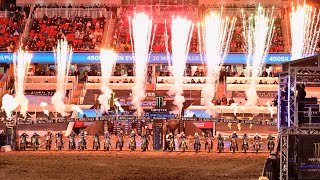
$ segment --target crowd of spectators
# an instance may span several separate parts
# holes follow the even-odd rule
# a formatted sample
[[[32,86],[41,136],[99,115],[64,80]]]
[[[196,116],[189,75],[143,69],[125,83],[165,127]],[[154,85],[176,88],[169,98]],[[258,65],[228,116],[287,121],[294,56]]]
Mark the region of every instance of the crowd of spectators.
[[[72,46],[74,51],[98,51],[102,42],[104,30],[106,23],[106,18],[103,16],[99,18],[94,18],[86,16],[82,16],[70,18],[63,18],[59,16],[54,16],[52,19],[45,16],[42,18],[36,18],[31,28],[30,35],[27,41],[25,48],[26,50],[37,51],[51,51],[57,44],[57,40],[65,37],[68,41],[68,44]]]
[[[229,102],[225,95],[222,95],[224,96],[220,99],[219,97],[215,98],[212,99],[212,102],[214,105],[229,106],[234,103],[236,102],[234,100],[232,96],[229,100]]]
[[[4,17],[0,18],[0,51],[2,51],[13,52],[16,48],[19,41],[19,37],[23,32],[26,19],[30,13],[30,6],[20,6],[10,5],[7,9],[9,13],[7,18]]]

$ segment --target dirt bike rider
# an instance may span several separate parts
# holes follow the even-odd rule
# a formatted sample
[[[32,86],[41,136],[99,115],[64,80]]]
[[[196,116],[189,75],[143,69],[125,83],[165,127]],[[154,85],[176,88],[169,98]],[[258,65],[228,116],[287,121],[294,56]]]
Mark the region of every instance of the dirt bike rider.
[[[275,139],[275,137],[273,137],[270,133],[267,138],[268,142],[269,140],[268,144],[269,146],[269,143]]]
[[[132,131],[129,136],[130,138],[130,142],[131,140],[132,139],[134,143],[134,147],[136,147],[136,138],[135,140],[136,136],[135,131]]]
[[[31,140],[35,140],[36,145],[39,145],[39,137],[40,137],[35,131],[31,138],[33,139]],[[33,143],[33,142],[32,141],[32,143]]]
[[[254,137],[254,143],[258,142],[257,143],[259,144],[259,149],[260,147],[260,142],[261,138],[257,132],[256,135]]]
[[[181,143],[180,144],[180,148],[184,142],[186,146],[186,148],[188,148],[186,144],[186,136],[184,132],[181,132],[180,135]]]
[[[76,147],[75,140],[76,134],[73,129],[72,131],[68,137],[69,138],[69,142],[72,138],[73,142],[73,147]],[[69,144],[69,150],[71,148],[70,145],[70,143]]]
[[[211,145],[211,149],[213,146],[213,137],[211,133],[212,132],[209,132],[206,138],[205,148],[206,150],[208,146]]]
[[[143,135],[145,134],[143,132],[141,135],[141,141],[144,140],[145,140],[146,144],[146,150],[148,150],[148,147],[149,143],[147,135]]]
[[[238,136],[235,130],[231,136],[229,136],[233,139],[234,139],[236,145],[236,149],[238,152],[238,146],[237,142]],[[231,147],[230,145],[230,149],[231,151]]]
[[[61,131],[55,134],[56,138],[57,137],[56,141],[56,145],[58,140],[60,137],[61,141],[61,145],[63,146],[63,139],[62,141],[63,135]]]
[[[194,136],[194,150],[197,143],[199,144],[199,149],[201,149],[200,137],[197,132],[196,132]]]
[[[121,141],[122,145],[124,143],[123,136],[123,132],[121,129],[118,135],[118,139],[116,145],[116,149],[119,145]]]
[[[20,147],[22,143],[23,140],[26,144],[27,142],[27,140],[25,140],[29,137],[28,133],[27,135],[25,131],[22,135],[21,133],[20,139],[21,137]]]
[[[85,140],[86,134],[83,130],[79,133],[80,140],[79,141],[80,143],[82,139],[83,141],[83,143],[85,147],[86,150],[87,148],[86,144],[87,146],[86,142],[86,138]]]
[[[224,141],[223,143],[224,140],[221,134],[219,133],[217,138],[218,142],[218,143],[222,143],[222,147],[224,147]]]
[[[272,142],[274,146],[274,142],[273,142],[275,138],[276,137],[273,137],[270,133],[267,138],[268,142],[268,150],[271,144]]]
[[[244,150],[244,145],[248,145],[248,139],[249,139],[247,134],[244,134],[242,139],[243,141],[242,147]]]
[[[96,138],[97,138],[98,142],[98,146],[100,149],[100,136],[98,131],[94,134],[93,135],[94,140]],[[94,141],[93,142],[93,150],[94,148]]]
[[[173,150],[175,150],[174,140],[174,136],[172,132],[170,132],[167,137],[168,138],[167,141],[168,139],[168,144],[167,149],[171,148],[170,147],[170,143],[173,142]]]
[[[46,135],[45,135],[47,143],[50,143],[51,145],[53,134],[48,130]]]

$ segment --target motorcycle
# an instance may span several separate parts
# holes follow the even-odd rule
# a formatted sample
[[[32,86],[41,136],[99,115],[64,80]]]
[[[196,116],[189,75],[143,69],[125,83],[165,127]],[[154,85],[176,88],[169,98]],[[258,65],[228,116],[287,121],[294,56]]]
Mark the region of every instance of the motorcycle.
[[[94,146],[93,146],[95,150],[98,150],[100,148],[99,145],[99,141],[98,137],[94,137]]]
[[[118,146],[121,152],[124,144],[124,142],[122,138],[118,139],[118,140],[116,144],[116,149]]]
[[[199,152],[200,151],[200,147],[201,145],[199,141],[195,141],[194,148],[196,152]]]
[[[146,151],[147,150],[148,142],[147,144],[147,139],[146,138],[142,138],[141,143],[141,147],[142,151]]]
[[[46,150],[51,150],[51,146],[52,142],[51,138],[48,136],[46,138]]]
[[[69,141],[69,150],[75,150],[76,149],[75,144],[75,139],[74,138],[70,138]]]
[[[85,150],[85,141],[84,137],[80,137],[79,146],[78,144],[79,150]]]
[[[217,147],[218,153],[222,153],[220,152],[224,151],[224,144],[223,139],[220,139],[219,138]]]
[[[244,153],[248,152],[246,151],[249,150],[249,146],[248,141],[249,140],[245,139],[243,141],[242,149],[244,152]]]
[[[237,145],[236,138],[232,138],[231,141],[230,150],[231,152],[231,149],[234,154],[237,149]]]
[[[273,152],[274,150],[275,145],[273,140],[269,140],[268,145],[268,152],[269,150],[271,154],[272,150]]]
[[[21,136],[20,149],[20,150],[24,150],[25,152],[27,145],[27,143],[26,138],[22,137]]]
[[[38,150],[39,148],[38,139],[36,137],[32,137],[32,146],[33,150]]]
[[[63,146],[62,143],[63,145],[62,140],[62,139],[63,138],[59,137],[57,139],[57,144],[56,145],[58,150],[62,150]],[[72,144],[72,146],[73,146],[73,145]]]
[[[257,154],[260,149],[260,145],[259,140],[255,140],[254,144],[253,145],[254,150]]]
[[[136,144],[135,139],[136,138],[132,137],[131,136],[129,144],[129,148],[132,152],[133,151],[136,149]]]
[[[105,138],[104,149],[105,150],[109,151],[109,150],[111,146],[110,138]]]
[[[182,149],[183,152],[185,152],[185,151],[188,147],[187,148],[187,144],[185,140],[186,139],[182,139],[181,145],[180,145]]]

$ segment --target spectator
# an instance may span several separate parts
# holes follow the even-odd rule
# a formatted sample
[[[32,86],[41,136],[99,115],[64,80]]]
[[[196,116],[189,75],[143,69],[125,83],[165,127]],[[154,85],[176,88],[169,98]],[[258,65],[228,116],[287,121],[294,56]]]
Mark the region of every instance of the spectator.
[[[228,101],[227,103],[227,99],[224,94],[221,100],[221,105],[227,105]]]
[[[229,106],[234,103],[236,102],[234,100],[232,96],[229,101]]]
[[[262,80],[261,81],[260,79],[259,84],[264,84]]]
[[[80,71],[77,69],[75,69],[74,74],[74,76],[79,77],[80,75]]]
[[[237,80],[236,80],[231,84],[238,84]]]

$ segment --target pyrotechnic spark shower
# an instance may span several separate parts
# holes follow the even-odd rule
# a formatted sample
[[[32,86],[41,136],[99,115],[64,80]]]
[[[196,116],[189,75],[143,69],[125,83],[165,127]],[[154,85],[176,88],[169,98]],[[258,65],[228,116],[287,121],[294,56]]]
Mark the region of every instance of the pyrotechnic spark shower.
[[[116,62],[117,56],[117,54],[111,50],[101,49],[100,52],[101,71],[102,75],[101,88],[102,94],[99,96],[98,101],[99,101],[101,105],[101,109],[102,113],[106,112],[110,109],[110,105],[109,102],[111,98],[111,96],[113,92],[110,88],[108,84],[109,84],[113,69]]]
[[[151,35],[152,29],[152,18],[144,13],[137,13],[132,20],[132,24],[129,17],[129,27],[130,35],[133,47],[133,57],[135,64],[135,84],[132,88],[132,104],[136,107],[137,111],[137,115],[140,116],[143,112],[141,105],[142,100],[145,98],[145,87],[146,81],[145,77],[147,69],[147,64],[149,59],[149,55],[150,47],[152,44],[153,39]],[[154,31],[156,29],[156,25],[155,27]]]
[[[65,111],[66,107],[64,101],[66,94],[67,87],[66,89],[66,87],[68,83],[68,72],[69,74],[70,65],[72,57],[72,48],[68,46],[68,41],[64,40],[59,40],[58,43],[57,48],[55,51],[56,70],[57,70],[56,76],[57,78],[57,87],[56,91],[51,99],[51,103],[54,105],[56,112],[60,113],[63,117],[67,115]]]
[[[172,20],[171,30],[172,58],[172,63],[171,72],[174,78],[174,84],[170,88],[169,95],[175,95],[173,104],[177,106],[177,114],[181,115],[182,108],[185,100],[183,95],[182,97],[183,91],[183,85],[184,75],[188,53],[189,49],[194,25],[191,21],[186,19],[187,18],[175,17],[173,15]]]
[[[261,65],[264,63],[267,52],[268,53],[271,43],[273,32],[274,22],[274,18],[272,18],[273,14],[273,8],[269,18],[267,13],[263,7],[259,6],[255,16],[246,17],[243,14],[243,30],[244,28],[243,34],[245,41],[246,50],[248,54],[247,57],[247,64],[248,74],[251,75],[250,83],[249,87],[246,91],[247,101],[246,105],[253,105],[253,106],[257,105],[258,99],[256,88],[256,82],[260,72]]]
[[[319,24],[320,11],[319,11],[311,6],[309,6],[304,2],[303,6],[298,5],[296,9],[292,4],[292,12],[290,15],[291,28],[292,46],[292,53],[291,60],[295,60],[314,55],[319,37],[320,32],[320,28],[318,28]]]
[[[216,81],[218,80],[221,68],[224,62],[225,57],[228,52],[231,38],[234,31],[235,22],[235,18],[231,19],[227,17],[225,19],[222,15],[222,12],[220,13],[211,12],[205,19],[202,29],[203,42],[206,58],[206,65],[207,71],[206,85],[202,91],[207,112],[210,114],[214,114],[214,105],[212,102],[213,97],[215,96],[216,88]]]
[[[28,106],[29,102],[25,95],[24,94],[24,83],[26,78],[26,74],[32,58],[32,55],[27,52],[25,52],[20,48],[17,53],[14,53],[13,58],[14,71],[15,87],[16,96],[15,94],[16,107],[20,105],[20,113],[25,117],[28,110]]]

